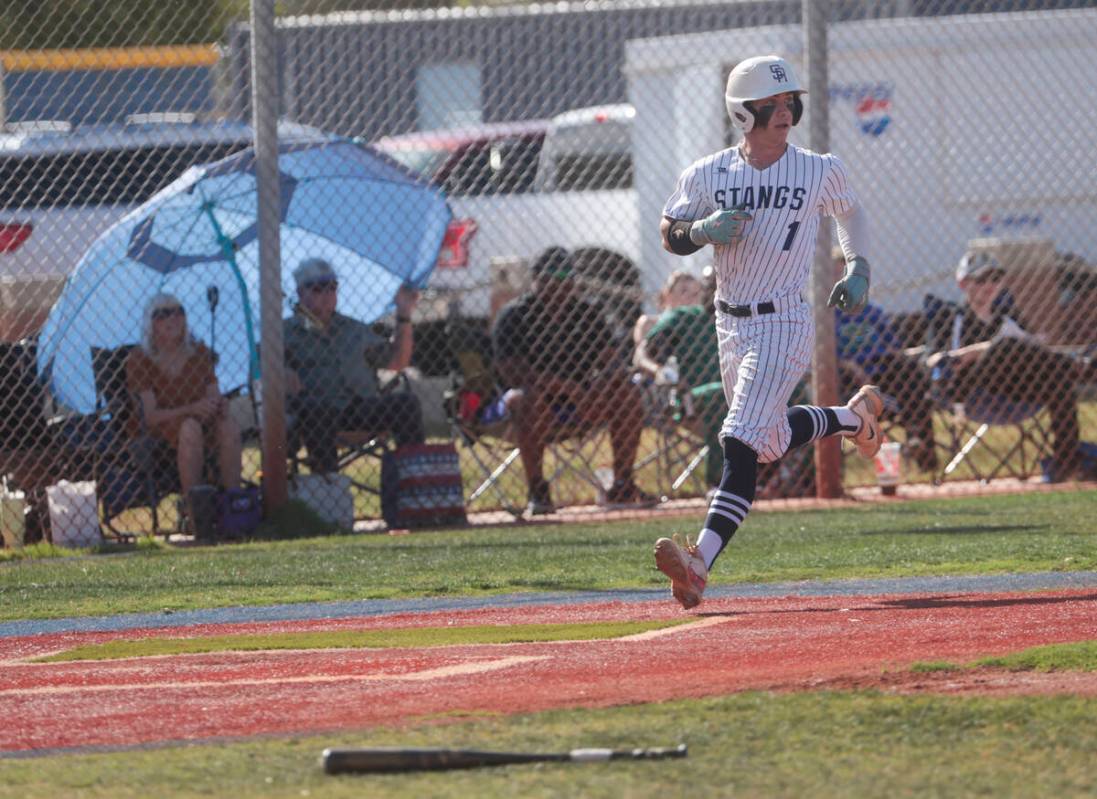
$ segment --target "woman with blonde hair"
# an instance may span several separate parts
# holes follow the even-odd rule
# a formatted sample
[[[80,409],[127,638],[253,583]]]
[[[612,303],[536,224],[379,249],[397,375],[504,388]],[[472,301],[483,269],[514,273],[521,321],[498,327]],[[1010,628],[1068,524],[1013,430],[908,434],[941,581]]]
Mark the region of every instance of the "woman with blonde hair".
[[[228,402],[221,394],[214,371],[214,355],[208,347],[194,339],[188,329],[185,310],[179,300],[171,294],[159,293],[152,297],[144,309],[142,344],[132,350],[126,361],[127,386],[139,403],[139,417],[132,420],[131,431],[134,436],[140,431],[140,419],[150,435],[165,442],[175,453],[182,493],[189,500],[191,488],[203,482],[203,467],[207,453],[216,451],[221,485],[226,489],[239,488],[241,473],[241,439],[239,427],[228,411]]]

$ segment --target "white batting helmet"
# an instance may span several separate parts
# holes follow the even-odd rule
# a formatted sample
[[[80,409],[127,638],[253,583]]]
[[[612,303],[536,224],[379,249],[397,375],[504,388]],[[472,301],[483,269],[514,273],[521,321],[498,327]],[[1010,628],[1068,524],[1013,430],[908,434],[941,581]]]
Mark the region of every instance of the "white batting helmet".
[[[746,103],[788,92],[796,93],[793,120],[794,125],[799,122],[803,107],[798,95],[806,93],[795,72],[787,61],[776,55],[749,58],[736,65],[729,74],[725,97],[728,113],[733,124],[745,133],[753,129],[757,117]]]

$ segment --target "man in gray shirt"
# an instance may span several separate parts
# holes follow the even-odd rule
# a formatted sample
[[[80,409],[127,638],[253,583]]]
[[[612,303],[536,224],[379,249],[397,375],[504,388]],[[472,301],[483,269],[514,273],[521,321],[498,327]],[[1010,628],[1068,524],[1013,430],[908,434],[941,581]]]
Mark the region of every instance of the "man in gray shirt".
[[[313,258],[303,261],[294,272],[299,298],[292,317],[284,321],[284,345],[290,410],[309,455],[310,467],[317,473],[337,470],[336,433],[343,430],[392,432],[398,445],[424,442],[422,411],[417,398],[409,392],[379,393],[377,369],[402,370],[410,364],[413,344],[411,314],[419,298],[417,290],[403,285],[396,293],[396,328],[390,340],[379,335],[366,324],[336,312],[339,281],[332,265],[323,259]]]

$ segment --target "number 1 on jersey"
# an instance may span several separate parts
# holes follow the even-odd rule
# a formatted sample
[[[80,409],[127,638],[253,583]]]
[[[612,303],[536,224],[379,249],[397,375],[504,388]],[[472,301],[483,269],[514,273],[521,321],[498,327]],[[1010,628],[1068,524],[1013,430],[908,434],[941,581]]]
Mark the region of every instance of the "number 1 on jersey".
[[[790,250],[798,229],[800,225],[800,221],[794,221],[788,225],[788,232],[781,251],[786,251]]]

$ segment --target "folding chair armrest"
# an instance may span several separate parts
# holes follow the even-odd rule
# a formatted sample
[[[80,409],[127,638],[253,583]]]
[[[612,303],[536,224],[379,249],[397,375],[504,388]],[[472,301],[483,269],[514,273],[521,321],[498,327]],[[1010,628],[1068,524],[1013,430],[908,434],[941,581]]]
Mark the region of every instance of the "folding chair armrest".
[[[707,399],[718,393],[723,394],[723,387],[722,382],[718,381],[707,383],[692,387],[689,390],[694,399]]]

